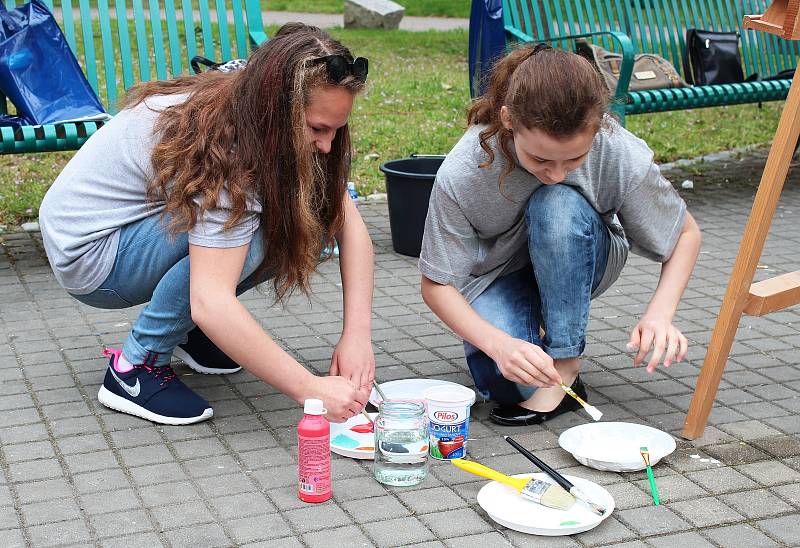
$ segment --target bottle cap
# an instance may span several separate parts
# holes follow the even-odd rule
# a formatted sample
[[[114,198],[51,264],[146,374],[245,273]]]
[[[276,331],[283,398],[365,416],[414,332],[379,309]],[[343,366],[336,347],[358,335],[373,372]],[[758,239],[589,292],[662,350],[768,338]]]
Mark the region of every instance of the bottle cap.
[[[324,415],[328,412],[324,407],[323,401],[319,399],[310,398],[305,400],[304,405],[304,413],[311,415]]]

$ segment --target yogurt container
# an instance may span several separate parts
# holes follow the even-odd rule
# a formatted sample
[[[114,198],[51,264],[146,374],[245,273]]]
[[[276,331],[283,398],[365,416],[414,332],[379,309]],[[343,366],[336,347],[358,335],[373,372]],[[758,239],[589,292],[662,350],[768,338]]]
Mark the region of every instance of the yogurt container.
[[[427,402],[427,410],[429,422],[429,453],[432,458],[447,460],[462,458],[466,455],[466,447],[468,436],[470,409],[476,398],[474,391],[463,386],[457,385],[442,385],[429,388],[423,391],[423,396]]]

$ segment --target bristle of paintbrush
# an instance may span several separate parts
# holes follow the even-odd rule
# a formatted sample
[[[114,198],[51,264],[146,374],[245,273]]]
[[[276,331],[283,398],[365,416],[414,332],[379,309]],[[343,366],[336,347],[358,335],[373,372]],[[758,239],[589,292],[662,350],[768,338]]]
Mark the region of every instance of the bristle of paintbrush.
[[[560,486],[536,479],[531,479],[523,488],[519,493],[523,497],[548,507],[563,510],[569,509],[575,502],[575,497]]]
[[[600,410],[584,401],[582,398],[569,387],[562,383],[561,385],[560,385],[565,392],[576,400],[587,412],[595,421],[599,421],[603,414]]]
[[[647,466],[651,466],[650,461],[649,452],[647,447],[640,447],[640,452],[643,459],[646,465]]]

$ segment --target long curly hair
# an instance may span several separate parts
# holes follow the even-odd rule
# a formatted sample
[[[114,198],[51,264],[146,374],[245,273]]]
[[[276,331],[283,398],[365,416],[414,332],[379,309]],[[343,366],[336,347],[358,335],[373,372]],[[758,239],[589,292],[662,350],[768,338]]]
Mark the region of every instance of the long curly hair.
[[[497,61],[492,69],[487,90],[470,105],[467,114],[467,123],[488,125],[479,135],[479,143],[489,158],[479,167],[488,167],[495,159],[495,153],[488,141],[497,135],[497,143],[506,161],[506,167],[500,177],[500,183],[514,169],[515,161],[511,150],[513,135],[503,127],[500,116],[501,106],[507,106],[514,125],[530,130],[538,128],[554,138],[569,137],[588,128],[598,131],[605,124],[610,100],[610,95],[598,71],[586,58],[573,53],[538,44],[519,47]]]
[[[189,230],[208,209],[217,207],[222,193],[228,191],[230,215],[225,228],[236,226],[248,209],[248,200],[258,200],[262,208],[260,223],[267,253],[257,272],[270,274],[277,300],[282,300],[298,288],[306,294],[310,293],[310,276],[317,266],[324,246],[329,245],[344,222],[343,202],[352,154],[348,124],[337,131],[328,154],[320,154],[308,143],[305,114],[313,88],[339,85],[354,95],[362,91],[365,83],[349,75],[339,82],[332,82],[324,63],[310,62],[322,56],[340,54],[352,58],[350,51],[319,28],[299,23],[289,23],[252,53],[244,70],[231,73],[212,71],[197,75],[139,84],[130,91],[124,106],[128,109],[155,95],[187,94],[186,101],[161,110],[154,128],[159,140],[152,151],[153,176],[147,188],[149,200],[165,202],[164,216],[170,216],[170,229],[175,233]]]

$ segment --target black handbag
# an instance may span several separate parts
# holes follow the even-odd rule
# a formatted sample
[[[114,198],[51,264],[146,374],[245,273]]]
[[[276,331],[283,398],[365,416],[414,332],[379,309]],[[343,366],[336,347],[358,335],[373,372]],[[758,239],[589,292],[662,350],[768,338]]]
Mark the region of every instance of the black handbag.
[[[745,82],[739,49],[739,32],[716,32],[698,29],[686,29],[686,49],[683,56],[684,76],[687,81],[696,85],[704,85],[734,83]]]

